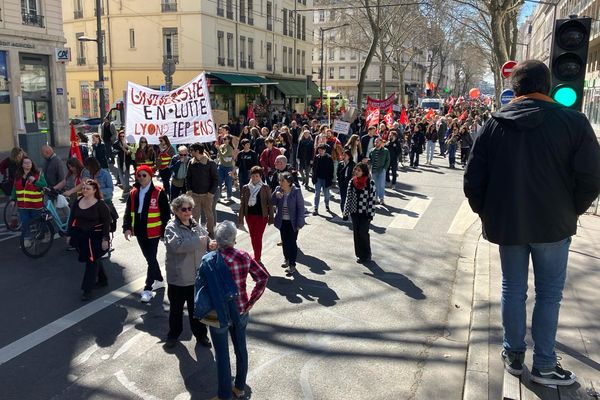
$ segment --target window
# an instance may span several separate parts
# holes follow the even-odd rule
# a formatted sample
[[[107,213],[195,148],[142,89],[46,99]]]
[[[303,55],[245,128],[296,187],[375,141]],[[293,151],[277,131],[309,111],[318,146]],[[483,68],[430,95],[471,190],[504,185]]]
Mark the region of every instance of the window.
[[[282,11],[283,21],[282,19],[283,29],[283,35],[287,35],[288,27],[288,20],[287,15],[288,17],[287,9],[284,8]]]
[[[248,68],[250,69],[254,69],[253,52],[254,54],[253,42],[254,42],[253,38],[248,38]]]
[[[345,67],[339,67],[339,79],[345,79]]]
[[[224,12],[223,3],[224,0],[217,0],[217,15],[222,17],[224,16]]]
[[[324,10],[320,10],[319,13],[319,22],[324,22],[325,20],[325,12]]]
[[[253,25],[254,21],[253,16],[254,12],[253,11],[253,0],[247,0],[248,10],[248,23],[249,25]]]
[[[289,10],[289,16],[288,20],[289,20],[288,32],[288,36],[293,37],[294,37],[294,14],[293,10]],[[284,33],[285,35],[285,30]]]
[[[226,0],[226,15],[228,19],[233,19],[233,0]]]
[[[136,47],[135,40],[135,30],[133,29],[129,29],[129,46],[132,50],[133,49]]]
[[[176,12],[177,10],[177,5],[176,0],[162,0],[161,3],[161,11],[164,12]]]
[[[227,33],[227,64],[230,68],[234,66],[234,51],[233,34],[231,33]]]
[[[288,59],[289,73],[293,73],[293,69],[294,65],[293,60],[293,49],[294,48],[290,47],[288,49]],[[285,59],[285,54],[283,56]]]
[[[333,79],[334,77],[334,67],[330,67],[328,68],[329,70],[328,79]]]
[[[242,68],[246,68],[246,58],[245,54],[246,44],[246,39],[244,36],[240,36],[240,50],[239,48],[240,53],[239,57],[240,67]]]
[[[21,0],[22,22],[25,25],[29,25],[33,26],[44,27],[43,16],[39,15],[39,9],[37,0]]]
[[[246,15],[245,0],[240,0],[239,3],[239,21],[243,23],[247,22],[246,21]]]
[[[82,0],[74,0],[74,19],[79,19],[83,18]]]
[[[297,39],[301,39],[302,35],[301,29],[302,25],[302,20],[301,16],[297,13],[296,22],[296,37]]]
[[[295,62],[296,68],[296,74],[300,74],[301,73],[300,62],[301,51],[298,48],[296,51],[296,58]]]
[[[288,65],[287,61],[287,57],[285,56],[287,53],[287,46],[283,46],[283,55],[284,53],[283,60],[283,73],[287,73]]]
[[[302,16],[302,20],[301,37],[302,40],[306,40],[306,16]]]
[[[224,32],[222,31],[217,31],[217,37],[218,43],[217,41],[218,59],[218,65],[224,66],[225,64],[224,51]]]
[[[271,1],[267,1],[266,6],[266,12],[267,26],[267,30],[272,31],[273,27],[272,16],[272,3]]]
[[[342,60],[346,60],[346,50],[342,48],[340,50],[340,54],[339,59]]]
[[[335,48],[330,47],[329,49],[328,47],[328,59],[330,60],[334,60],[335,56]]]
[[[163,59],[172,59],[176,63],[178,63],[178,37],[177,28],[163,28]]]
[[[301,74],[304,75],[306,74],[305,66],[306,64],[306,51],[304,50],[302,50],[301,59]]]
[[[266,45],[266,56],[267,58],[266,63],[266,67],[267,71],[271,71],[273,70],[273,66],[272,61],[273,63],[272,54],[272,44],[271,42],[267,42]]]
[[[79,41],[78,38],[86,35],[82,32],[78,32],[80,33],[76,33],[76,41],[77,45],[76,49],[77,65],[86,65],[85,50],[85,42]]]
[[[357,51],[353,50],[352,50],[350,55],[350,59],[353,60],[357,60]]]
[[[357,77],[357,67],[355,66],[351,66],[350,69],[350,79],[356,79]]]

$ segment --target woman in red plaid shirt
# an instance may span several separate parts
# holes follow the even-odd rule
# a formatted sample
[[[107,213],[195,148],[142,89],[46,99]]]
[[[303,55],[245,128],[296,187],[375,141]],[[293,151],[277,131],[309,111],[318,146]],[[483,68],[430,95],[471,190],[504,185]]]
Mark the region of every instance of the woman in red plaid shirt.
[[[230,221],[224,221],[215,228],[215,239],[220,253],[224,260],[239,291],[239,296],[236,300],[236,304],[239,314],[231,313],[231,320],[229,325],[221,328],[210,327],[211,338],[214,346],[218,373],[218,396],[213,400],[224,399],[229,399],[233,396],[237,398],[244,397],[245,393],[246,378],[248,369],[248,355],[246,345],[246,329],[248,321],[248,312],[263,293],[266,287],[269,276],[267,270],[255,261],[250,254],[242,250],[234,248],[237,231],[236,225]],[[228,338],[228,331],[231,336],[236,356],[236,376],[234,386],[231,388],[231,369],[229,357]],[[246,282],[249,274],[255,282],[254,288],[249,298],[246,289]]]

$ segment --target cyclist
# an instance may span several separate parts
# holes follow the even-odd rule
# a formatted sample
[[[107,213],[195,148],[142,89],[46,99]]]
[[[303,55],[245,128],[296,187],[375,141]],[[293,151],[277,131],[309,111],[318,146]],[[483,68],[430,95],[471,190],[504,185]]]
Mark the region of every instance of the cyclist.
[[[22,224],[22,234],[24,238],[24,245],[27,247],[31,245],[29,224],[31,220],[39,217],[40,213],[44,206],[44,197],[42,189],[47,186],[45,178],[42,172],[29,157],[24,156],[19,166],[16,171],[14,187],[13,188],[11,198],[16,201],[19,209],[19,214]]]

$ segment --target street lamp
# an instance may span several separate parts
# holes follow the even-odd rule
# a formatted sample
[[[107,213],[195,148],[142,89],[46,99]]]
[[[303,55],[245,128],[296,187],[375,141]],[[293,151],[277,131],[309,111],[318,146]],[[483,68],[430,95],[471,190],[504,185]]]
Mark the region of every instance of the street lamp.
[[[97,46],[97,55],[98,71],[99,85],[98,89],[99,105],[100,110],[99,115],[100,119],[104,117],[105,109],[104,79],[103,59],[104,59],[102,38],[101,25],[101,0],[95,0],[96,6],[96,26],[97,24],[96,38],[88,37],[84,36],[78,37],[78,41],[85,42],[96,42]]]
[[[324,65],[324,32],[343,27],[349,26],[349,23],[343,23],[345,24],[332,27],[325,28],[321,27],[319,28],[320,32],[321,45],[320,54],[321,58],[320,63],[320,117],[324,116],[323,115],[323,79],[324,69],[323,71]]]

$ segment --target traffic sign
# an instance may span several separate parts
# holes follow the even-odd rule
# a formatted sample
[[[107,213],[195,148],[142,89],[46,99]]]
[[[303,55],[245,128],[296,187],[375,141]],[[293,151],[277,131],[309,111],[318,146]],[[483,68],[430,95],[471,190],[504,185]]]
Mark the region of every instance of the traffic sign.
[[[513,69],[517,64],[517,62],[512,60],[504,63],[501,68],[501,72],[504,78],[509,78],[509,77],[511,74]]]
[[[176,70],[176,65],[174,60],[170,58],[164,61],[162,65],[162,71],[165,75],[169,76],[174,74]]]
[[[513,90],[511,89],[504,89],[501,93],[500,99],[500,103],[503,105],[504,105],[508,104],[511,100],[515,98],[515,94]]]
[[[160,91],[166,91],[166,85],[160,85],[159,90]]]

